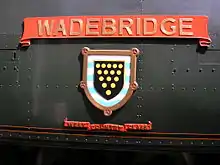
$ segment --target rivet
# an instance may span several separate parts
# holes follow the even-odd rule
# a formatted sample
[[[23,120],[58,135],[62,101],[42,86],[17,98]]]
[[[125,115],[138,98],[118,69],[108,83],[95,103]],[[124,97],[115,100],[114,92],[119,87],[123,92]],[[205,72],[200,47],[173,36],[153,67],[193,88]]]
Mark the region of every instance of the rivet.
[[[105,141],[108,142],[107,138]]]
[[[175,90],[174,86],[173,88],[172,86],[172,90]]]
[[[87,139],[84,140],[87,141]]]
[[[217,69],[213,68],[212,71],[213,72]]]
[[[18,67],[16,66],[14,66],[14,70],[18,71]]]
[[[172,64],[174,61],[175,60],[171,60]]]
[[[203,142],[200,143],[203,145]]]
[[[39,88],[40,86],[41,85],[37,85],[36,88]]]
[[[193,88],[193,91],[197,90],[195,89],[197,88]]]
[[[164,90],[163,86],[161,89],[162,90]]]
[[[174,68],[173,70],[174,74],[176,72],[176,68]]]
[[[182,90],[186,90],[187,89],[183,87]]]
[[[183,144],[182,140],[180,143],[181,144]]]
[[[60,138],[56,137],[57,140]]]
[[[127,143],[128,143],[128,141],[124,141]]]
[[[212,142],[212,145],[214,145],[214,142]]]
[[[10,134],[9,136],[11,137],[13,135]]]
[[[138,108],[142,108],[142,105],[138,104],[137,107]]]
[[[138,101],[139,100],[143,100],[143,97],[141,96],[137,96]]]
[[[171,48],[171,51],[174,51],[174,48]]]
[[[190,143],[193,144],[193,142]]]
[[[190,71],[189,67],[186,71],[187,72],[189,72]]]
[[[66,140],[69,140],[67,137]]]
[[[147,142],[150,144],[151,144],[151,141]]]
[[[59,85],[56,85],[56,88],[59,88]]]
[[[116,144],[117,143],[120,141],[116,140]]]
[[[50,85],[46,84],[46,88],[50,87],[48,86]]]
[[[142,116],[139,114],[137,114],[137,117],[140,118]]]
[[[172,141],[170,141],[170,144],[172,144]]]
[[[6,70],[7,68],[7,66],[5,66],[4,65],[3,70]]]
[[[31,139],[31,136],[27,137],[30,139]]]
[[[162,141],[160,141],[160,144],[162,144]]]
[[[98,142],[98,139],[96,139],[96,142]]]
[[[13,57],[15,60],[16,56],[16,51],[13,51]]]
[[[200,67],[199,72],[202,72],[203,69],[201,68]]]
[[[37,136],[37,139],[40,139],[40,136]]]
[[[78,138],[74,139],[77,141],[78,141]]]
[[[204,90],[207,90],[207,88],[204,88]]]
[[[66,85],[65,88],[68,88],[68,85]]]

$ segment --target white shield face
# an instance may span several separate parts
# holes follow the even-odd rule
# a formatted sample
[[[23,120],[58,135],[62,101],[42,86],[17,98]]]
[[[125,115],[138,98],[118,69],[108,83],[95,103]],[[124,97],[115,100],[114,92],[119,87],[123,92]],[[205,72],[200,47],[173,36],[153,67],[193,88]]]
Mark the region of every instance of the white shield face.
[[[111,107],[117,104],[123,100],[127,93],[129,89],[131,72],[131,58],[128,54],[128,56],[106,55],[89,55],[88,57],[87,68],[87,78],[86,82],[88,89],[88,91],[93,99],[99,104],[105,107]]]

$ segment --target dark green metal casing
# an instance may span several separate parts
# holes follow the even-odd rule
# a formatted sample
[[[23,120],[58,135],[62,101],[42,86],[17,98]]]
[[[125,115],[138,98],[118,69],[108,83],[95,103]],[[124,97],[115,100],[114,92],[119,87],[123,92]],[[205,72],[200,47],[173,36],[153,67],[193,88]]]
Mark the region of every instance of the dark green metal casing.
[[[195,147],[199,146],[216,147],[220,145],[220,131],[219,127],[220,109],[220,56],[219,51],[220,47],[219,32],[220,26],[218,12],[220,5],[219,0],[199,1],[191,0],[187,1],[173,0],[162,1],[158,0],[151,1],[133,0],[113,0],[109,1],[87,0],[46,0],[31,1],[23,0],[17,1],[13,0],[1,1],[0,14],[0,97],[0,139],[15,141],[21,139],[25,141],[36,142],[46,141],[46,145],[55,143],[71,145],[80,144],[99,146],[97,144],[110,144],[107,146],[120,147],[120,144],[138,148],[151,146],[164,147]],[[147,14],[154,15],[160,14],[165,15],[207,15],[209,19],[209,34],[212,40],[212,45],[203,53],[197,51],[197,40],[163,39],[82,39],[34,40],[28,50],[21,50],[17,48],[22,31],[22,22],[25,17],[45,16],[106,15],[125,15]],[[104,116],[103,112],[93,107],[83,95],[78,88],[81,78],[81,57],[80,52],[83,47],[88,47],[92,49],[130,49],[136,46],[140,51],[137,63],[137,81],[139,88],[125,106],[109,117]],[[69,120],[82,121],[88,121],[92,123],[112,123],[116,124],[131,123],[143,123],[149,120],[153,123],[152,131],[139,134],[135,133],[112,133],[108,135],[100,132],[85,132],[75,131],[71,129],[63,130],[63,121],[66,116]]]

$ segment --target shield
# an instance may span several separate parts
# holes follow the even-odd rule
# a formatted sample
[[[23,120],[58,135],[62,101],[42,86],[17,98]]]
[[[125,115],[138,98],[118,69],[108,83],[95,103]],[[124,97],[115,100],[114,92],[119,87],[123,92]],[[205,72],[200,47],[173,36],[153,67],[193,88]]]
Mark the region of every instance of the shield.
[[[99,109],[104,111],[104,115],[111,115],[112,111],[114,111],[120,108],[129,100],[133,93],[133,91],[137,89],[136,76],[136,58],[140,51],[136,48],[132,48],[131,50],[91,50],[86,47],[82,49],[82,55],[84,56],[83,63],[83,79],[80,85],[84,90],[87,97],[92,104]]]

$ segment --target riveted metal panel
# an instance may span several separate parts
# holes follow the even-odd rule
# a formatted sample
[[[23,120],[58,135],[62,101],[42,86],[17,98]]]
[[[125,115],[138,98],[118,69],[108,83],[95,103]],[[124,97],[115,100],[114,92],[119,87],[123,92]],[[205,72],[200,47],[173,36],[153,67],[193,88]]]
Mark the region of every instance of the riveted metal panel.
[[[15,51],[7,50],[1,50],[0,53],[0,59],[1,57],[0,66],[0,90],[1,96],[0,94],[1,109],[0,114],[1,118],[0,123],[2,125],[26,125],[27,123],[27,117],[28,111],[27,106],[27,102],[24,97],[30,97],[30,95],[24,94],[23,91],[25,89],[29,90],[28,92],[30,92],[30,88],[28,89],[27,86],[21,86],[20,81],[21,79],[19,67],[20,66],[19,53],[15,53]]]
[[[106,118],[102,111],[95,109],[84,96],[83,92],[81,93],[78,85],[80,84],[82,71],[80,69],[82,66],[82,56],[80,53],[81,49],[86,46],[92,49],[130,49],[134,47],[138,47],[138,41],[128,42],[125,44],[121,44],[119,40],[113,44],[107,40],[99,40],[99,42],[94,42],[94,40],[78,40],[68,43],[60,43],[59,41],[53,44],[45,44],[40,41],[32,46],[30,50],[32,59],[32,87],[33,91],[32,104],[32,118],[31,125],[34,126],[62,127],[62,123],[65,117],[78,121],[87,121],[99,123],[107,122],[116,123],[123,123],[127,120],[134,121],[138,119],[137,117],[138,111],[136,113],[135,111],[128,113],[129,109],[136,109],[137,107],[136,101],[138,96],[138,94],[134,96],[132,100],[114,117]]]
[[[209,24],[208,28],[210,36],[213,42],[211,48],[214,49],[219,49],[220,47],[220,42],[219,35],[220,31],[219,30],[220,23],[220,19],[218,15],[219,5],[220,7],[220,1],[216,0],[208,0],[210,1],[202,0],[189,0],[185,1],[177,0],[170,0],[162,1],[158,0],[150,1],[145,0],[141,2],[142,9],[142,13],[145,14],[149,14],[174,15],[205,15],[209,17]]]
[[[219,66],[200,66],[199,59],[202,55],[196,52],[197,44],[186,44],[176,41],[175,44],[144,44],[143,49],[144,53],[143,58],[144,64],[143,73],[144,77],[143,81],[144,85],[144,94],[143,92],[144,99],[143,106],[146,111],[143,113],[154,122],[154,131],[159,132],[174,132],[178,133],[182,132],[187,133],[219,133],[218,126],[219,107],[218,100],[220,94],[219,91]]]

